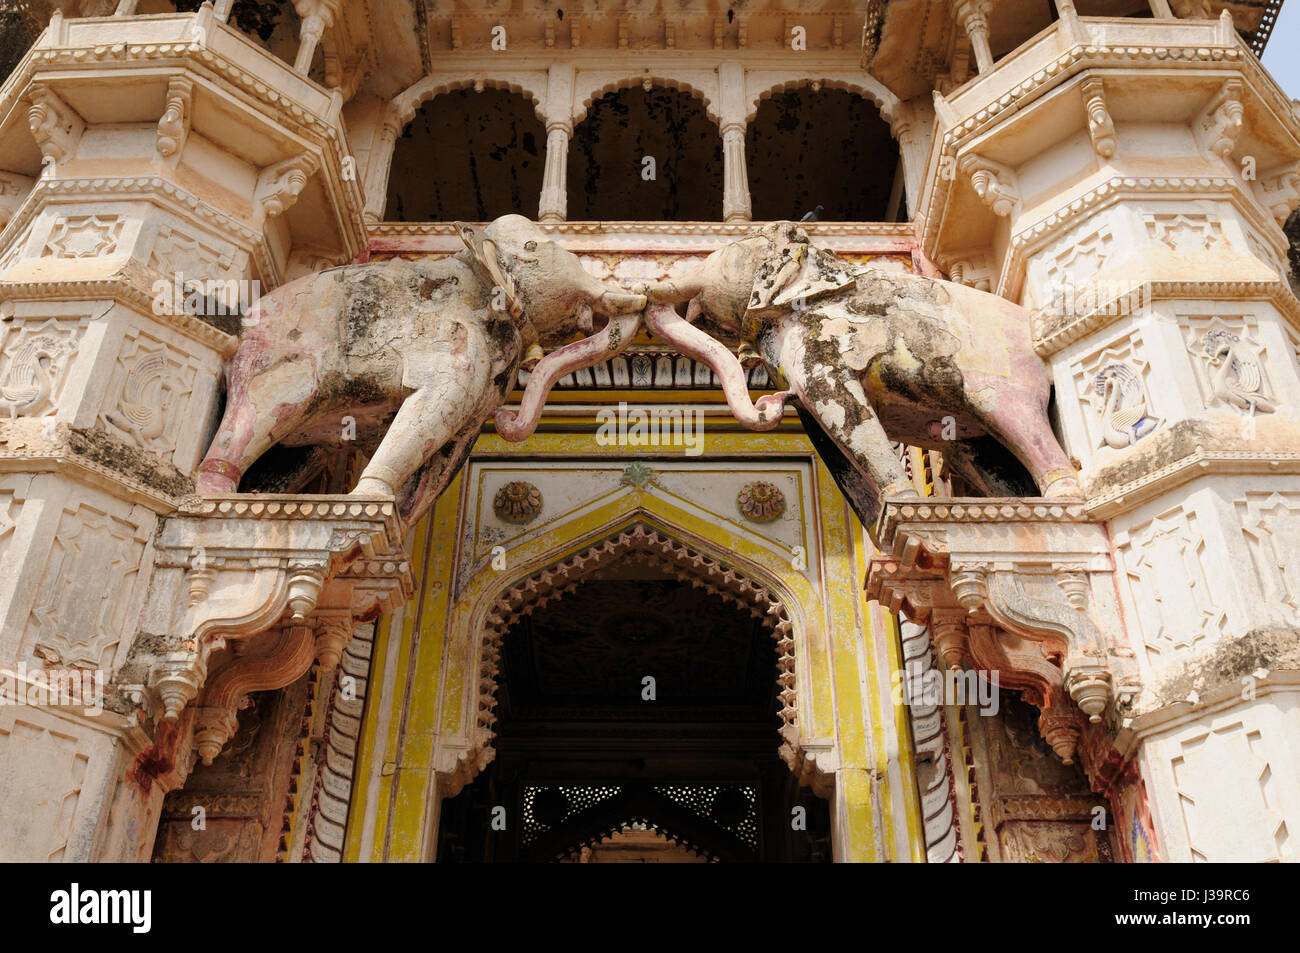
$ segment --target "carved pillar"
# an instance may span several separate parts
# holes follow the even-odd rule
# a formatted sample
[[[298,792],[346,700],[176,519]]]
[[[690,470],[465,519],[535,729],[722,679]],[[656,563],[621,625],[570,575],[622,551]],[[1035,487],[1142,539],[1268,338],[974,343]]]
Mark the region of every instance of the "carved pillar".
[[[739,63],[727,63],[719,69],[721,92],[721,133],[723,141],[724,184],[723,215],[724,221],[750,221],[752,213],[745,154],[746,106],[744,95],[744,69]]]
[[[568,120],[558,119],[547,123],[546,159],[539,208],[539,221],[560,222],[566,220],[567,208],[567,157],[572,125]]]
[[[316,49],[326,29],[332,26],[337,10],[337,0],[333,4],[327,0],[294,0],[294,4],[301,20],[299,46],[293,67],[296,72],[305,75],[309,72]]]
[[[751,217],[751,204],[748,186],[745,153],[745,125],[733,122],[723,127],[724,195],[723,215],[725,221],[749,221]]]
[[[569,143],[573,132],[574,105],[573,100],[574,67],[570,64],[561,63],[550,66],[544,111],[547,134],[546,157],[539,207],[539,220],[555,222],[564,221],[567,216],[567,163]]]
[[[964,0],[955,7],[956,18],[971,41],[977,64],[978,72],[983,73],[990,71],[995,66],[989,43],[989,32],[988,17],[991,10],[991,0]]]
[[[386,209],[388,185],[395,145],[405,125],[402,115],[394,104],[389,104],[384,107],[367,162],[365,182],[365,198],[364,219],[369,224],[375,224],[381,221]]]

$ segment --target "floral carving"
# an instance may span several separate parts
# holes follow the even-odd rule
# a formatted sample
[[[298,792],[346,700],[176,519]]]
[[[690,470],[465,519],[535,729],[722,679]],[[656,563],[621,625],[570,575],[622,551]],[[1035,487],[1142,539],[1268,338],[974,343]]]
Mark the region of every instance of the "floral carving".
[[[748,519],[754,522],[764,523],[774,521],[785,512],[786,503],[783,493],[773,484],[761,481],[754,481],[744,485],[737,496],[737,504],[742,514]]]
[[[536,486],[524,481],[512,481],[501,487],[494,496],[493,509],[497,516],[505,522],[520,524],[525,524],[533,520],[542,508],[542,494]]]

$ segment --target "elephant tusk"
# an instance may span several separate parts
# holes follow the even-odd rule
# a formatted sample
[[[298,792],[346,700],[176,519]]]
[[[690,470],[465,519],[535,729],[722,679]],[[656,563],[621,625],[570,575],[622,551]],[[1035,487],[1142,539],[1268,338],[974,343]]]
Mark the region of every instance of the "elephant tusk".
[[[765,396],[754,402],[750,399],[745,371],[736,357],[726,347],[679,315],[670,304],[653,304],[646,310],[645,323],[656,335],[688,356],[704,361],[718,375],[729,407],[738,421],[749,429],[763,431],[774,429],[780,423],[785,401],[792,395],[784,391]]]
[[[559,379],[568,374],[616,355],[626,348],[634,336],[642,315],[637,312],[611,318],[604,328],[597,334],[561,347],[541,359],[533,370],[522,397],[518,413],[502,409],[495,411],[496,431],[508,441],[519,442],[530,436],[536,429],[549,391]]]

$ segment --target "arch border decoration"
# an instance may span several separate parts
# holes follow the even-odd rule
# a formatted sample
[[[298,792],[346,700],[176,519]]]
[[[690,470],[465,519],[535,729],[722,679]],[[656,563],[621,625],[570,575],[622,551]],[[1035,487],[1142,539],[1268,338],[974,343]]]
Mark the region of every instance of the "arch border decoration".
[[[775,641],[781,741],[778,754],[800,781],[824,790],[812,761],[805,757],[799,738],[794,627],[785,603],[769,588],[751,580],[746,573],[648,524],[648,515],[641,510],[630,525],[585,545],[581,550],[516,580],[492,598],[478,638],[477,701],[472,746],[459,755],[453,774],[440,777],[446,798],[454,796],[492,761],[501,645],[506,633],[516,620],[576,590],[581,579],[613,560],[633,552],[681,581],[697,586],[764,621]]]

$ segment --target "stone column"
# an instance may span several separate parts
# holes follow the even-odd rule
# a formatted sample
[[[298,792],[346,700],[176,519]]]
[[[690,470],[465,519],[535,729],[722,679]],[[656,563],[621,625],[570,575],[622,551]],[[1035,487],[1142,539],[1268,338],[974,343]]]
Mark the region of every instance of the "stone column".
[[[750,220],[752,214],[745,153],[745,137],[747,125],[744,67],[737,63],[726,63],[719,69],[721,116],[719,125],[723,143],[724,189],[723,204],[723,219],[728,222]]]
[[[558,63],[549,68],[545,103],[542,112],[547,132],[546,160],[539,204],[539,220],[550,222],[564,221],[567,216],[567,163],[569,143],[574,129],[574,106],[573,97],[574,67],[567,63]]]
[[[985,73],[993,68],[994,62],[989,43],[989,32],[988,17],[991,6],[990,0],[962,0],[955,9],[956,19],[962,26],[971,41],[977,63],[978,73]]]
[[[722,129],[723,145],[724,181],[723,215],[725,222],[749,221],[751,217],[751,202],[748,186],[745,153],[745,126],[741,123],[728,123]]]
[[[561,222],[566,219],[567,205],[567,153],[572,130],[572,123],[565,119],[552,119],[547,125],[546,161],[539,207],[539,220],[546,222]]]
[[[368,158],[365,179],[365,198],[364,219],[369,224],[376,224],[382,221],[386,208],[389,180],[396,141],[403,129],[405,124],[396,107],[391,103],[384,107]]]
[[[299,48],[295,59],[294,70],[304,76],[309,72],[316,49],[326,29],[332,26],[337,10],[337,0],[333,4],[327,0],[294,0],[295,7],[301,19]]]
[[[283,280],[296,239],[285,215],[312,175],[326,179],[320,195],[359,196],[342,181],[341,128],[281,124],[271,90],[293,89],[306,115],[338,117],[328,92],[303,82],[205,9],[198,13],[132,19],[58,20],[19,69],[31,70],[25,110],[13,110],[0,131],[6,142],[24,137],[34,144],[31,164],[10,170],[34,182],[9,224],[8,241],[0,256],[0,545],[0,690],[9,704],[0,705],[0,854],[3,860],[148,860],[162,796],[188,772],[187,754],[165,748],[156,710],[135,667],[139,648],[166,634],[147,620],[150,600],[158,522],[194,490],[192,477],[213,431],[224,360],[234,351],[242,306]],[[163,104],[154,135],[123,137],[111,170],[94,147],[119,120],[114,99],[89,94],[110,78],[122,95]],[[360,208],[322,207],[310,241],[338,261],[351,259],[363,245]],[[150,59],[102,60],[93,53],[126,40],[174,46],[177,66],[161,74]],[[222,54],[186,42],[196,27],[249,54],[236,69]],[[190,104],[199,89],[228,103],[228,108],[195,119]]]

